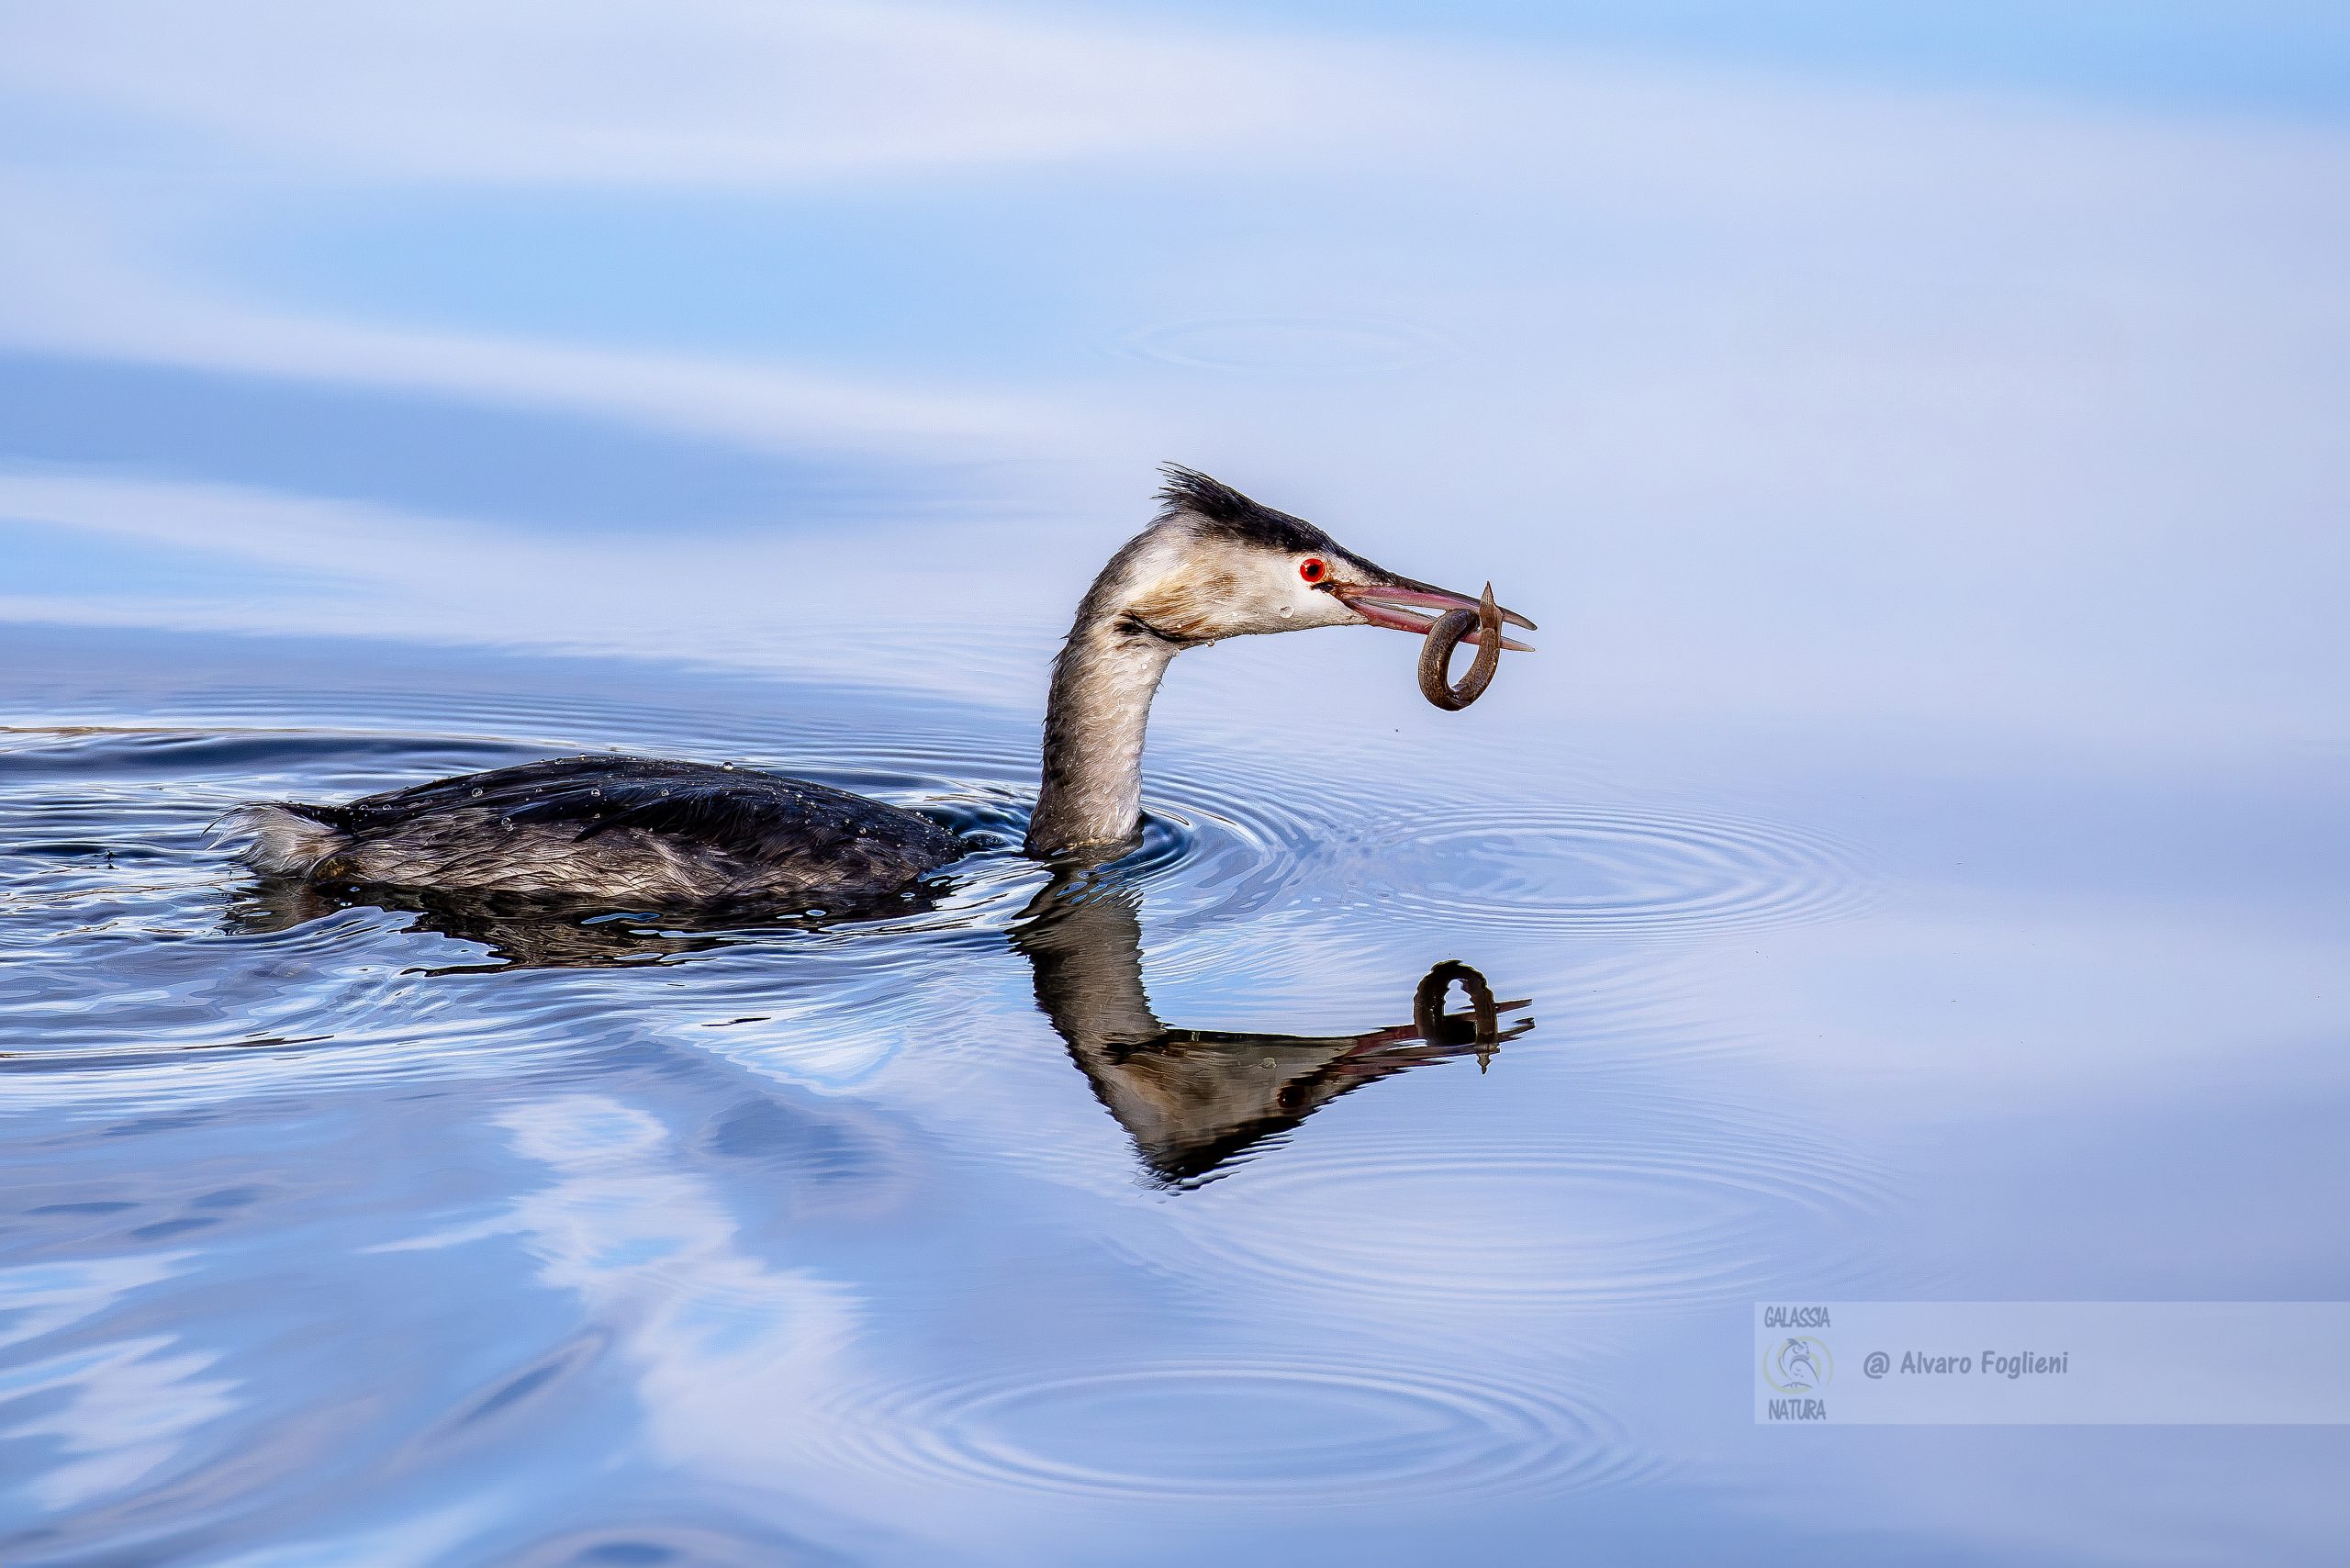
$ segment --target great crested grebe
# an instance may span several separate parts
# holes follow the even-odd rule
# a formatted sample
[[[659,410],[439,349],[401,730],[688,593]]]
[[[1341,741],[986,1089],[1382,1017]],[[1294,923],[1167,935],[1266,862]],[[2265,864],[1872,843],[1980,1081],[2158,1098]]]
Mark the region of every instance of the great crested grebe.
[[[263,873],[334,883],[670,903],[862,902],[905,887],[968,853],[957,834],[925,815],[818,784],[732,767],[596,754],[450,778],[331,806],[285,801],[246,804],[223,820],[248,837],[241,857]],[[1025,834],[1024,853],[1043,859],[1107,858],[1133,843],[1140,828],[1141,763],[1149,704],[1174,655],[1233,636],[1363,623],[1426,634],[1449,611],[1479,610],[1480,600],[1393,574],[1344,549],[1312,523],[1260,505],[1207,476],[1170,465],[1155,520],[1112,557],[1086,593],[1055,666],[1045,722],[1041,790]],[[1500,618],[1531,631],[1528,619],[1503,610]]]

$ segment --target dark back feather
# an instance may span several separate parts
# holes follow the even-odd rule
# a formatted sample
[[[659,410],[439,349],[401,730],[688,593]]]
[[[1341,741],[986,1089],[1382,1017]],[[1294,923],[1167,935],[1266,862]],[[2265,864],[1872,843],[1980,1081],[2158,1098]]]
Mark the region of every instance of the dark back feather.
[[[943,861],[961,853],[961,844],[948,829],[923,815],[819,784],[755,770],[610,755],[593,755],[520,765],[365,797],[328,811],[334,824],[360,838],[393,830],[431,813],[466,809],[494,813],[517,824],[576,824],[581,840],[626,826],[753,861],[815,856],[876,840]]]

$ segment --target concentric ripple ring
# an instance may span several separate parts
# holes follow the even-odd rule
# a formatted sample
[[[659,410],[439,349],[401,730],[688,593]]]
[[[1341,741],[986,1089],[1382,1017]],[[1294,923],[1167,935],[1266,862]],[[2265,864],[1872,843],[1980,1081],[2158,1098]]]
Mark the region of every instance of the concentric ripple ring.
[[[1449,812],[1440,821],[1390,821],[1370,835],[1363,880],[1385,907],[1449,920],[1471,912],[1480,926],[1645,936],[1704,934],[1819,922],[1849,916],[1868,905],[1872,889],[1856,849],[1823,835],[1754,820],[1596,808],[1533,807]]]
[[[1165,1266],[1195,1271],[1203,1255],[1221,1276],[1253,1278],[1279,1290],[1393,1305],[1600,1305],[1682,1308],[1751,1298],[1797,1276],[1812,1284],[1868,1279],[1874,1266],[1863,1240],[1887,1199],[1878,1176],[1861,1162],[1738,1124],[1660,1129],[1655,1139],[1562,1140],[1558,1146],[1447,1147],[1404,1140],[1356,1139],[1276,1150],[1226,1180],[1189,1194],[1168,1216],[1185,1250]],[[1545,1223],[1528,1230],[1528,1205],[1539,1205]],[[1803,1238],[1800,1256],[1786,1252],[1788,1237]]]
[[[1642,1460],[1618,1427],[1597,1409],[1550,1392],[1425,1371],[1323,1364],[1302,1355],[1296,1361],[1164,1361],[1074,1370],[1059,1368],[879,1392],[876,1404],[836,1412],[843,1451],[869,1466],[932,1484],[951,1483],[1104,1499],[1310,1505],[1440,1495],[1451,1499],[1620,1484],[1641,1473]]]

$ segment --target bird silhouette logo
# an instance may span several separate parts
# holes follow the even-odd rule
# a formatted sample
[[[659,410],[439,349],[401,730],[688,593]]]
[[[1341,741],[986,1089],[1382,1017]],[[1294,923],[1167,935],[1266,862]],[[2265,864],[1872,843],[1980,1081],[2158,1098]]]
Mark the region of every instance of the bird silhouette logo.
[[[1773,1387],[1784,1393],[1809,1393],[1823,1390],[1832,1380],[1834,1372],[1832,1356],[1823,1342],[1812,1337],[1790,1337],[1780,1341],[1765,1356],[1764,1375]]]

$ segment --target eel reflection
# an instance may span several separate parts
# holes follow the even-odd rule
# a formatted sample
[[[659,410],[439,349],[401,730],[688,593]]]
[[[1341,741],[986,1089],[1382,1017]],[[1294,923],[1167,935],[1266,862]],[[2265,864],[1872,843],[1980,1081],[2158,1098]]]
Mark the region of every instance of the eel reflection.
[[[1294,1127],[1325,1104],[1355,1088],[1427,1063],[1474,1053],[1483,1067],[1501,1046],[1534,1027],[1531,1016],[1505,1025],[1502,1015],[1529,1007],[1530,1000],[1496,1002],[1482,975],[1465,964],[1450,961],[1434,967],[1416,987],[1411,1022],[1345,1036],[1304,1036],[1168,1027],[1153,1013],[1143,984],[1137,891],[1117,881],[1063,878],[1037,896],[1013,932],[1013,943],[1032,960],[1037,1002],[1108,1111],[1126,1130],[1150,1176],[1169,1187],[1196,1184],[1267,1138]],[[1446,993],[1458,982],[1472,1002],[1465,1015],[1445,1013]]]

